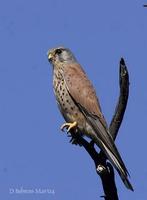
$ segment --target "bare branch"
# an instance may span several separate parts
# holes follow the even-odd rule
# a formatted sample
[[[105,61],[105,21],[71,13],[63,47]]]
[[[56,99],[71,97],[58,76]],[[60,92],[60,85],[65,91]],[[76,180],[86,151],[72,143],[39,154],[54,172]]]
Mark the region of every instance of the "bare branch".
[[[115,113],[110,124],[109,130],[114,140],[115,140],[116,137],[119,129],[122,122],[123,118],[126,108],[128,99],[129,91],[129,76],[128,71],[123,58],[121,58],[120,63],[119,81],[120,91],[119,99],[115,110]]]

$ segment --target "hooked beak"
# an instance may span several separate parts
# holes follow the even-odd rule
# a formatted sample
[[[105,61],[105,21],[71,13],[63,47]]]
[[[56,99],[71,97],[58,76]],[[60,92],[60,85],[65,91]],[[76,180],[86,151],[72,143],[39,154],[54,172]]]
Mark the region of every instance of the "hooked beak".
[[[47,55],[49,62],[51,62],[53,57],[52,53],[49,51],[48,50]]]

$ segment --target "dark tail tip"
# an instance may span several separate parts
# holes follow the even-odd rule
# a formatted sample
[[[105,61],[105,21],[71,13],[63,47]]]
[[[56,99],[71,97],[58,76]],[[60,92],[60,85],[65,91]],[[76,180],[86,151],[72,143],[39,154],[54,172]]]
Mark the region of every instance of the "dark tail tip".
[[[124,180],[123,181],[126,187],[132,191],[134,191],[134,190],[131,184],[127,178]]]

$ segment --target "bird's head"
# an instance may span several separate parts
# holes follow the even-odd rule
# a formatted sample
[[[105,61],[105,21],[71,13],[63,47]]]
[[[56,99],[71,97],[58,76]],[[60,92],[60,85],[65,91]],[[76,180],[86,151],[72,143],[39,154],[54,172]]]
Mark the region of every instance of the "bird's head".
[[[70,50],[66,48],[62,47],[57,47],[59,48],[56,48],[49,50],[47,54],[49,62],[52,64],[54,64],[58,62],[71,63],[76,62],[76,59]]]

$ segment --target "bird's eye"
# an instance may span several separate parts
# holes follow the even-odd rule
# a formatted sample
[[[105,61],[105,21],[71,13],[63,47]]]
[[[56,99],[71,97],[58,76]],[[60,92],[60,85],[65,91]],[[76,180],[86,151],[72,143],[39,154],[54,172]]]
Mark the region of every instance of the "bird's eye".
[[[61,49],[57,49],[55,53],[57,54],[61,54],[62,52],[62,50]]]

